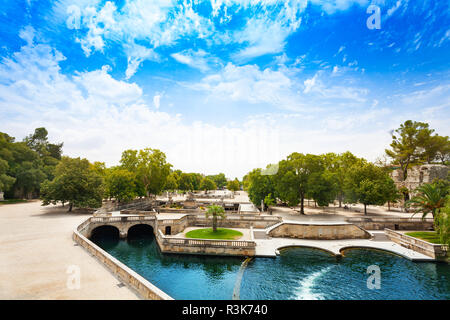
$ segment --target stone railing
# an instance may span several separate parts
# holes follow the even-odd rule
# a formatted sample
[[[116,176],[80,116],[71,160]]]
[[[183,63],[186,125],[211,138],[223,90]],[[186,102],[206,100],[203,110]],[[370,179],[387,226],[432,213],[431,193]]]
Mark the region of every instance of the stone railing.
[[[200,246],[223,247],[255,247],[257,244],[253,241],[237,240],[221,240],[199,239],[181,238],[169,237],[165,236],[159,229],[159,236],[164,244],[168,244],[190,246]]]
[[[402,246],[415,251],[431,257],[438,260],[445,259],[448,253],[448,246],[440,244],[435,244],[413,237],[407,235],[390,229],[385,229],[385,232],[391,241],[398,243]]]
[[[92,255],[95,257],[103,264],[122,282],[140,295],[143,299],[160,300],[174,300],[172,298],[147,280],[106,252],[84,236],[82,232],[88,227],[91,222],[105,222],[105,220],[100,221],[97,219],[108,219],[109,222],[119,221],[123,217],[104,217],[100,218],[89,218],[81,224],[78,227],[73,233],[73,240],[85,249]]]
[[[256,243],[254,241],[238,240],[221,240],[199,239],[195,239],[171,237],[166,236],[158,229],[156,236],[159,246],[162,252],[171,253],[200,254],[223,255],[252,256],[256,255],[255,254]]]

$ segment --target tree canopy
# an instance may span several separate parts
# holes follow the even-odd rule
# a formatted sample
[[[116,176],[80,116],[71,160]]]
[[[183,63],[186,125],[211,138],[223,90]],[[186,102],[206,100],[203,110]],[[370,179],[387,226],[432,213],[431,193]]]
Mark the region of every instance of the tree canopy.
[[[54,204],[58,202],[69,203],[69,211],[71,211],[73,206],[80,207],[84,207],[97,208],[101,206],[103,197],[103,182],[102,178],[94,169],[87,159],[73,158],[64,156],[55,168],[55,178],[51,181],[47,180],[41,184],[41,198],[43,201],[43,205]]]

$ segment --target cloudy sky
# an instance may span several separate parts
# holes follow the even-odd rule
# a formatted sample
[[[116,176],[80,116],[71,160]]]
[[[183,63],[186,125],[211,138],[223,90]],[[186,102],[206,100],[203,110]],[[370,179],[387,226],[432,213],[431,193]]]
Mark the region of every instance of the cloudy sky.
[[[450,135],[450,10],[448,1],[406,0],[300,0],[296,1],[254,0],[182,0],[122,0],[112,1],[90,0],[1,0],[0,8],[0,130],[21,139],[38,127],[45,126],[53,143],[64,141],[64,154],[117,165],[123,150],[148,147],[161,149],[176,169],[209,174],[223,172],[230,178],[241,177],[250,170],[280,160],[293,152],[314,153],[351,151],[370,160],[381,156],[390,140],[389,132],[405,120],[427,121],[441,135]],[[378,7],[381,19],[377,19]]]

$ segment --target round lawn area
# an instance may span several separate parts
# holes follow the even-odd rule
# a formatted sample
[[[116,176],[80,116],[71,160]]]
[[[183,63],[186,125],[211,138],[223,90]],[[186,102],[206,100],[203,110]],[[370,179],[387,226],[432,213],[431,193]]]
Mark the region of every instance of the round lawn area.
[[[206,228],[202,229],[198,229],[187,232],[185,236],[188,238],[205,239],[215,239],[232,240],[236,240],[242,237],[243,235],[241,232],[234,230],[222,228],[217,228],[217,232],[213,232],[212,228]]]

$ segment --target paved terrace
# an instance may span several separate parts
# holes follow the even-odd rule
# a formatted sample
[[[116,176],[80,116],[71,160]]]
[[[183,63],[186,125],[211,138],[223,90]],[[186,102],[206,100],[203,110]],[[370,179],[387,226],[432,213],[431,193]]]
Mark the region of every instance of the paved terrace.
[[[42,207],[38,201],[21,204],[0,205],[0,299],[122,299],[139,299],[136,295],[126,287],[117,286],[121,283],[85,250],[79,246],[75,246],[72,237],[73,230],[83,221],[88,218],[88,214],[67,213],[67,208],[55,207]],[[67,270],[70,265],[76,265],[80,267],[81,275],[80,289],[72,290],[67,288],[68,277]]]

